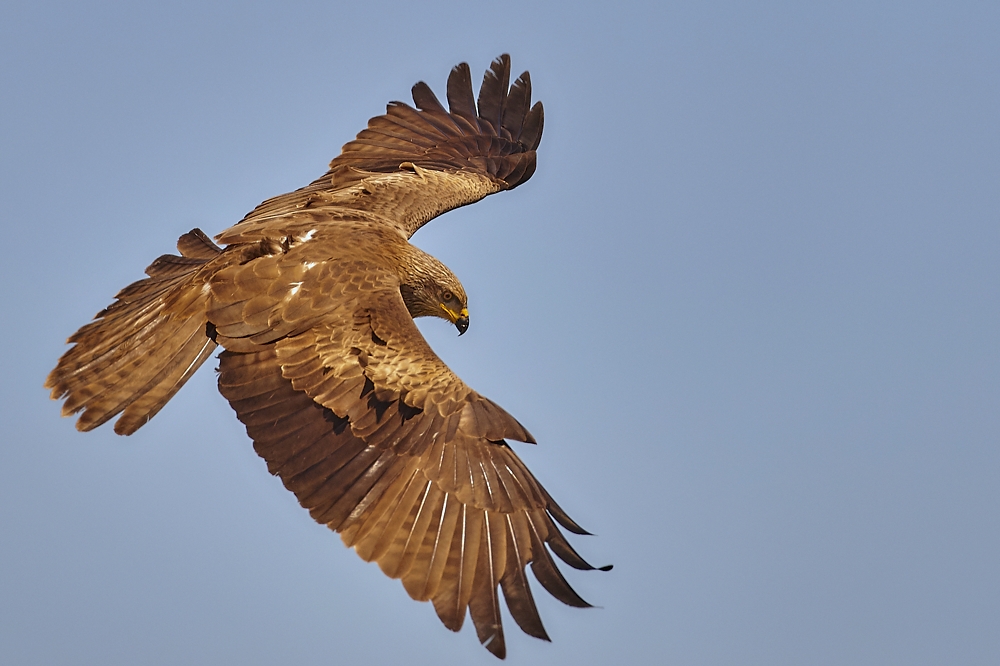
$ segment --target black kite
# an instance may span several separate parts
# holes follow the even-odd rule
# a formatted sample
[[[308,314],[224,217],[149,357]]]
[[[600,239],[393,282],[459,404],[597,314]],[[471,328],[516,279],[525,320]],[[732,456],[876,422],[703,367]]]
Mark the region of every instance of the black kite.
[[[587,606],[562,577],[549,551],[577,569],[593,569],[571,547],[555,523],[576,534],[586,534],[551,498],[505,441],[535,442],[526,429],[499,406],[466,386],[431,350],[412,320],[423,315],[445,318],[464,333],[469,324],[466,292],[448,267],[408,242],[413,233],[438,214],[523,183],[533,174],[543,121],[542,104],[530,105],[530,78],[526,71],[509,87],[510,61],[504,54],[487,71],[476,103],[468,65],[454,67],[447,82],[448,111],[422,81],[411,89],[417,109],[395,101],[332,160],[328,172],[305,188],[266,201],[213,241],[196,228],[178,240],[179,255],[162,255],[145,270],[148,277],[122,289],[114,302],[68,340],[73,343],[45,382],[68,416],[82,411],[76,427],[88,431],[119,415],[114,432],[130,435],[156,414],[217,347],[221,345],[219,386],[269,467],[317,521],[340,533],[344,542],[402,584],[413,599],[430,601],[447,628],[460,630],[468,607],[480,641],[497,657],[506,656],[497,589],[501,589],[514,619],[527,634],[547,640],[525,574],[528,563],[542,586],[566,605]]]

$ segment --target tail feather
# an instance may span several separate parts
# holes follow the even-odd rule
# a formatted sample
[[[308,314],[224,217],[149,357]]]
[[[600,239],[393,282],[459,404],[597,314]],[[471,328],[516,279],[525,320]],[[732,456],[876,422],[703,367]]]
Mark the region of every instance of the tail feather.
[[[217,345],[206,315],[207,281],[212,272],[204,267],[221,252],[202,232],[195,230],[179,239],[178,247],[184,256],[163,255],[146,270],[148,277],[129,286],[119,292],[114,303],[96,315],[95,319],[68,339],[75,345],[64,354],[45,382],[54,400],[66,398],[62,415],[80,414],[77,429],[88,431],[121,414],[114,429],[118,434],[131,434],[156,414],[212,353]]]
[[[90,371],[96,367],[103,367],[107,370],[112,369],[154,332],[161,319],[163,307],[162,294],[154,294],[149,298],[135,302],[119,301],[115,303],[114,311],[98,313],[94,321],[83,327],[67,341],[76,345],[63,355],[48,382],[55,386],[57,372],[62,386],[67,392],[85,385],[91,381]],[[172,285],[165,285],[165,291]]]
[[[205,327],[198,325],[181,348],[169,355],[161,353],[162,365],[158,373],[136,392],[137,397],[127,405],[115,425],[115,432],[124,435],[131,434],[153,417],[176,393],[193,374],[212,354],[218,344],[205,335]]]

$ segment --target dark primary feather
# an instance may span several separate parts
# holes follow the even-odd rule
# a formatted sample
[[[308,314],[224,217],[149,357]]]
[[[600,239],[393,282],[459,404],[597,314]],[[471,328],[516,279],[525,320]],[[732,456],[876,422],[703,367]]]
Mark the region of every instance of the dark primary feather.
[[[475,99],[473,95],[471,73],[468,63],[461,63],[454,68],[449,76],[447,84],[447,97],[451,113],[467,121],[471,133],[482,133],[478,120],[478,113]]]
[[[480,118],[490,123],[496,134],[502,134],[502,128],[501,123],[509,85],[510,59],[508,55],[504,54],[494,61],[485,73],[479,96],[478,103]]]

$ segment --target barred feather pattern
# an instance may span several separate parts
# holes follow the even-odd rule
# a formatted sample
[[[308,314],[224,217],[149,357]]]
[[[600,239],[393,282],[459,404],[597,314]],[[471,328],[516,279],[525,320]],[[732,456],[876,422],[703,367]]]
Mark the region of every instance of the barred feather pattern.
[[[570,586],[553,562],[552,553],[576,569],[593,569],[567,542],[555,522],[577,533],[586,533],[567,517],[525,467],[507,443],[471,437],[457,430],[449,436],[434,437],[421,422],[422,415],[399,399],[387,403],[376,398],[363,372],[348,375],[343,383],[350,407],[342,415],[312,399],[282,375],[283,362],[273,349],[247,354],[223,352],[218,384],[255,443],[256,450],[317,521],[340,533],[343,541],[367,561],[376,561],[385,574],[400,579],[411,598],[432,603],[444,626],[459,631],[468,610],[481,642],[494,654],[503,659],[506,650],[499,608],[501,590],[516,624],[528,634],[548,641],[525,572],[530,565],[540,585],[563,603],[578,607],[590,606]],[[416,430],[420,435],[412,440],[406,438]],[[285,355],[284,364],[297,358]]]
[[[97,314],[93,320],[68,339],[74,346],[63,355],[45,383],[53,399],[65,399],[62,410],[64,416],[83,412],[77,423],[78,430],[88,431],[121,414],[115,425],[115,432],[125,435],[133,433],[157,413],[216,349],[216,344],[208,333],[209,323],[205,315],[205,281],[210,273],[205,269],[222,251],[197,228],[181,237],[178,246],[181,256],[163,255],[146,268],[147,277],[118,292],[115,302]]]

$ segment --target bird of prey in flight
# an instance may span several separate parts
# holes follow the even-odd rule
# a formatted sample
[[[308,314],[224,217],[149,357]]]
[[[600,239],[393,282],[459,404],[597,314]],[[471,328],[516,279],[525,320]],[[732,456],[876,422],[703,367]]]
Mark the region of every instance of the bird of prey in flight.
[[[500,406],[468,387],[432,351],[413,321],[420,316],[441,317],[464,333],[469,325],[467,295],[457,277],[441,262],[407,242],[414,233],[437,215],[523,183],[533,175],[543,123],[542,104],[530,104],[530,78],[526,71],[510,86],[510,58],[504,54],[487,69],[477,101],[467,63],[454,67],[447,81],[447,110],[423,81],[411,88],[416,108],[394,101],[345,147],[323,176],[301,189],[267,200],[212,241],[198,228],[179,237],[177,255],[162,255],[145,270],[147,277],[119,291],[114,302],[67,340],[73,344],[45,381],[65,415],[80,414],[76,427],[86,432],[117,416],[114,431],[127,436],[149,421],[220,345],[219,388],[252,438],[256,451],[316,521],[331,528],[366,561],[376,561],[388,577],[399,578],[412,599],[431,601],[444,626],[458,632],[468,610],[481,643],[498,658],[506,655],[498,592],[525,633],[548,641],[529,587],[526,566],[549,593],[570,606],[588,607],[556,568],[552,553],[576,569],[594,569],[570,545],[558,526],[577,534],[587,533],[555,502],[513,451],[507,440],[535,443],[530,433]]]

